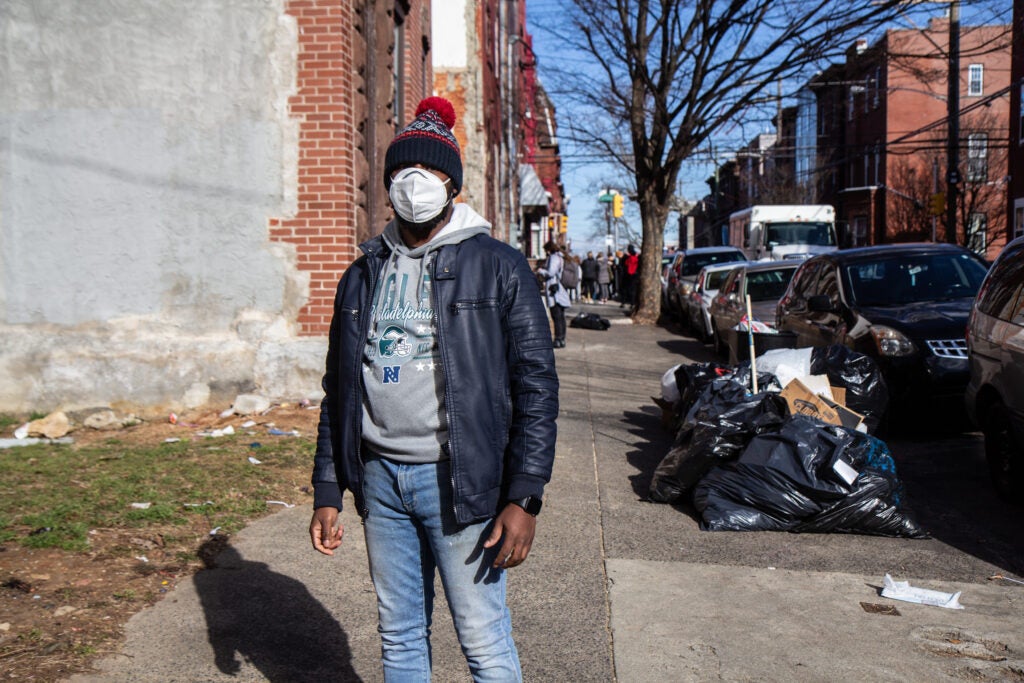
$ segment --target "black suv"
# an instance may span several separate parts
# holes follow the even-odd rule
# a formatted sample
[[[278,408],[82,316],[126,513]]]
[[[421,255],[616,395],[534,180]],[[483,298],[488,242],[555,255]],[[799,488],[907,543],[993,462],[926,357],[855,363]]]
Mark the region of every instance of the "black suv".
[[[993,483],[1000,496],[1011,501],[1024,502],[1024,236],[1007,245],[993,265],[979,291],[967,331],[967,338],[970,366],[970,380],[966,393],[966,408],[972,419],[984,431],[986,454]]]
[[[778,329],[796,333],[798,346],[824,346],[841,343],[876,360],[889,388],[891,406],[899,412],[908,407],[933,408],[938,400],[954,405],[959,416],[968,377],[967,349],[964,334],[974,298],[987,271],[987,264],[973,253],[956,245],[924,243],[873,246],[833,252],[813,257],[799,266],[776,310]]]

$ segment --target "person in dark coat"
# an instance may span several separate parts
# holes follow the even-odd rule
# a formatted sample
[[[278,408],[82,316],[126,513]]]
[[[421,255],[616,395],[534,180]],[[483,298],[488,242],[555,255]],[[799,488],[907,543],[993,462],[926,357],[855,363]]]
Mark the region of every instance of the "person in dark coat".
[[[329,337],[322,404],[313,476],[314,509],[309,532],[314,549],[331,556],[340,548],[344,531],[338,519],[344,489],[351,490],[362,521],[371,575],[377,596],[384,681],[430,680],[430,641],[435,575],[440,574],[459,640],[474,680],[520,681],[522,676],[506,600],[506,570],[524,562],[530,553],[545,485],[550,479],[555,454],[558,383],[548,321],[534,274],[522,253],[489,235],[491,225],[465,203],[453,203],[462,186],[462,159],[452,128],[456,116],[450,101],[433,96],[420,103],[414,121],[396,135],[385,155],[384,180],[395,215],[380,235],[359,246],[364,254],[348,267],[339,285]]]

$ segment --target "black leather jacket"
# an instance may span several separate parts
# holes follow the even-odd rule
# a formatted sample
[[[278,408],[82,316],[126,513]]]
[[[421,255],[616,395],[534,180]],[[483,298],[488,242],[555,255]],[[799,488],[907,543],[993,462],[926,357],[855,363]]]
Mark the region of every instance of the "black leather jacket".
[[[536,280],[524,256],[510,246],[483,234],[439,248],[432,265],[432,298],[445,383],[455,514],[461,524],[494,516],[503,501],[542,495],[544,485],[549,481],[554,458],[558,407],[558,384],[549,325]],[[313,478],[314,507],[342,507],[342,490],[352,490],[360,516],[367,514],[362,491],[362,357],[370,323],[369,306],[377,278],[391,250],[380,236],[359,246],[364,254],[348,268],[338,287],[330,335]]]

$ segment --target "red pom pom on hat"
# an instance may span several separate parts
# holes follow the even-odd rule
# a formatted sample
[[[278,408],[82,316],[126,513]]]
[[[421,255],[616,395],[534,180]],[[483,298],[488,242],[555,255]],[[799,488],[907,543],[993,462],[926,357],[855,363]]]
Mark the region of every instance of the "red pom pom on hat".
[[[435,96],[431,96],[423,99],[416,108],[415,116],[419,116],[426,111],[434,111],[449,129],[453,129],[456,121],[456,114],[453,106],[450,101],[444,98]]]

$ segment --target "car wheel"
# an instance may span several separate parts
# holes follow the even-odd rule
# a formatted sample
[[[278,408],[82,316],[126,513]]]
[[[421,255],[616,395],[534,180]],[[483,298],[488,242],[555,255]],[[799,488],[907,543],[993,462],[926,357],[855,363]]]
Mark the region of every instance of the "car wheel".
[[[993,485],[1000,497],[1010,502],[1024,503],[1024,455],[1013,431],[1009,411],[1000,401],[989,408],[984,427],[986,457]]]

